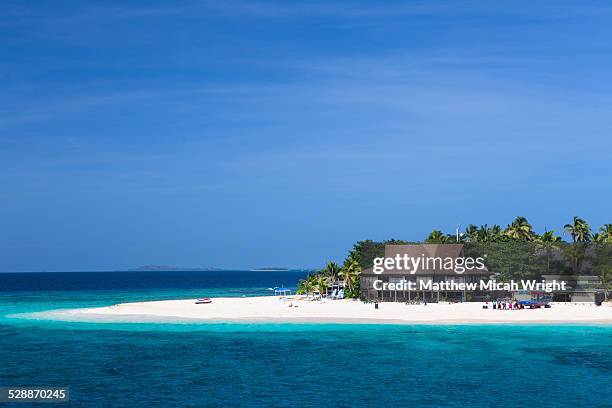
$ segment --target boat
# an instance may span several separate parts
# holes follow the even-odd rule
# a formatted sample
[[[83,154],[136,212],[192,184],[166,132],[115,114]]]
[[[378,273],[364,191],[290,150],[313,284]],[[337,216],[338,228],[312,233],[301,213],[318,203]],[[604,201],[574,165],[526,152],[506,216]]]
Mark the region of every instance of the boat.
[[[195,304],[207,304],[212,303],[212,300],[209,298],[198,298],[197,300],[196,298]]]

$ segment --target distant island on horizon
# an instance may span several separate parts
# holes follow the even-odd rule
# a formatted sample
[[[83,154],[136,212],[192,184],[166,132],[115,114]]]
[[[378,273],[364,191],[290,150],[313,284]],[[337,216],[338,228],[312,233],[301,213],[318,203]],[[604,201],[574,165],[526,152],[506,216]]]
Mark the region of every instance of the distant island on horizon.
[[[132,268],[102,269],[59,270],[43,270],[21,271],[0,270],[0,274],[5,273],[92,273],[115,272],[196,272],[231,271],[254,272],[314,272],[318,268],[294,267],[290,268],[282,267],[264,267],[252,268],[246,267],[242,268],[214,267],[184,267],[169,265],[146,264],[138,267]]]
[[[129,272],[134,271],[150,272],[161,271],[213,271],[236,270],[242,270],[240,269],[227,268],[207,267],[205,268],[201,267],[182,267],[166,265],[159,265],[149,264],[134,268],[126,269],[124,270]],[[244,271],[263,272],[279,272],[295,270],[309,270],[307,269],[292,269],[284,267],[260,267],[251,269],[245,268]]]
[[[136,268],[126,269],[126,271],[150,271],[148,272],[157,271],[220,271],[225,270],[221,268],[211,267],[204,268],[200,267],[183,267],[163,265],[144,265]]]

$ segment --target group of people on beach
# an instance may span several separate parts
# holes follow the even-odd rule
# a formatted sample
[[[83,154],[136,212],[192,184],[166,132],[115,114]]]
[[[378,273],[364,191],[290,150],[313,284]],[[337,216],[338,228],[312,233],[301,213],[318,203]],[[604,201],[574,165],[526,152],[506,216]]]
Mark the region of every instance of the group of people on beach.
[[[496,300],[492,301],[492,307],[495,311],[495,309],[500,310],[515,310],[524,309],[524,305],[518,304],[520,303],[516,300],[512,301],[505,301]]]

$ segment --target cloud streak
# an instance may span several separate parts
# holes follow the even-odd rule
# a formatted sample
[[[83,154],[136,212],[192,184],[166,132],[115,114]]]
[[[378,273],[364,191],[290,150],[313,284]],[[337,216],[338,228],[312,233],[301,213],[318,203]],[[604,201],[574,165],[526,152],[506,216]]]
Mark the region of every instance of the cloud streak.
[[[612,13],[612,7],[599,4],[578,4],[574,7],[551,7],[558,4],[550,1],[550,8],[546,6],[525,8],[503,6],[495,2],[485,1],[414,1],[410,2],[398,1],[377,2],[373,5],[365,5],[352,2],[331,2],[327,1],[303,2],[224,0],[217,1],[205,0],[175,2],[134,6],[121,2],[107,2],[103,7],[91,5],[69,10],[51,9],[41,11],[39,7],[19,5],[6,5],[3,10],[4,18],[0,23],[5,26],[15,26],[35,21],[53,20],[57,22],[135,19],[184,17],[185,18],[203,18],[213,16],[274,19],[295,18],[371,19],[382,18],[419,17],[443,17],[504,15],[536,20],[552,20],[572,18],[583,16],[600,16]]]

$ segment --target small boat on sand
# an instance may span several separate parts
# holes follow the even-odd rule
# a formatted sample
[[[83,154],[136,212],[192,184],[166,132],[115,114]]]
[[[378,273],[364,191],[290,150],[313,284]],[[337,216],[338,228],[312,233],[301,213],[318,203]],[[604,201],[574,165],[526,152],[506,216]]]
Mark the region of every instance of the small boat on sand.
[[[198,298],[197,300],[196,298],[195,304],[207,304],[212,303],[212,300],[209,298]]]

